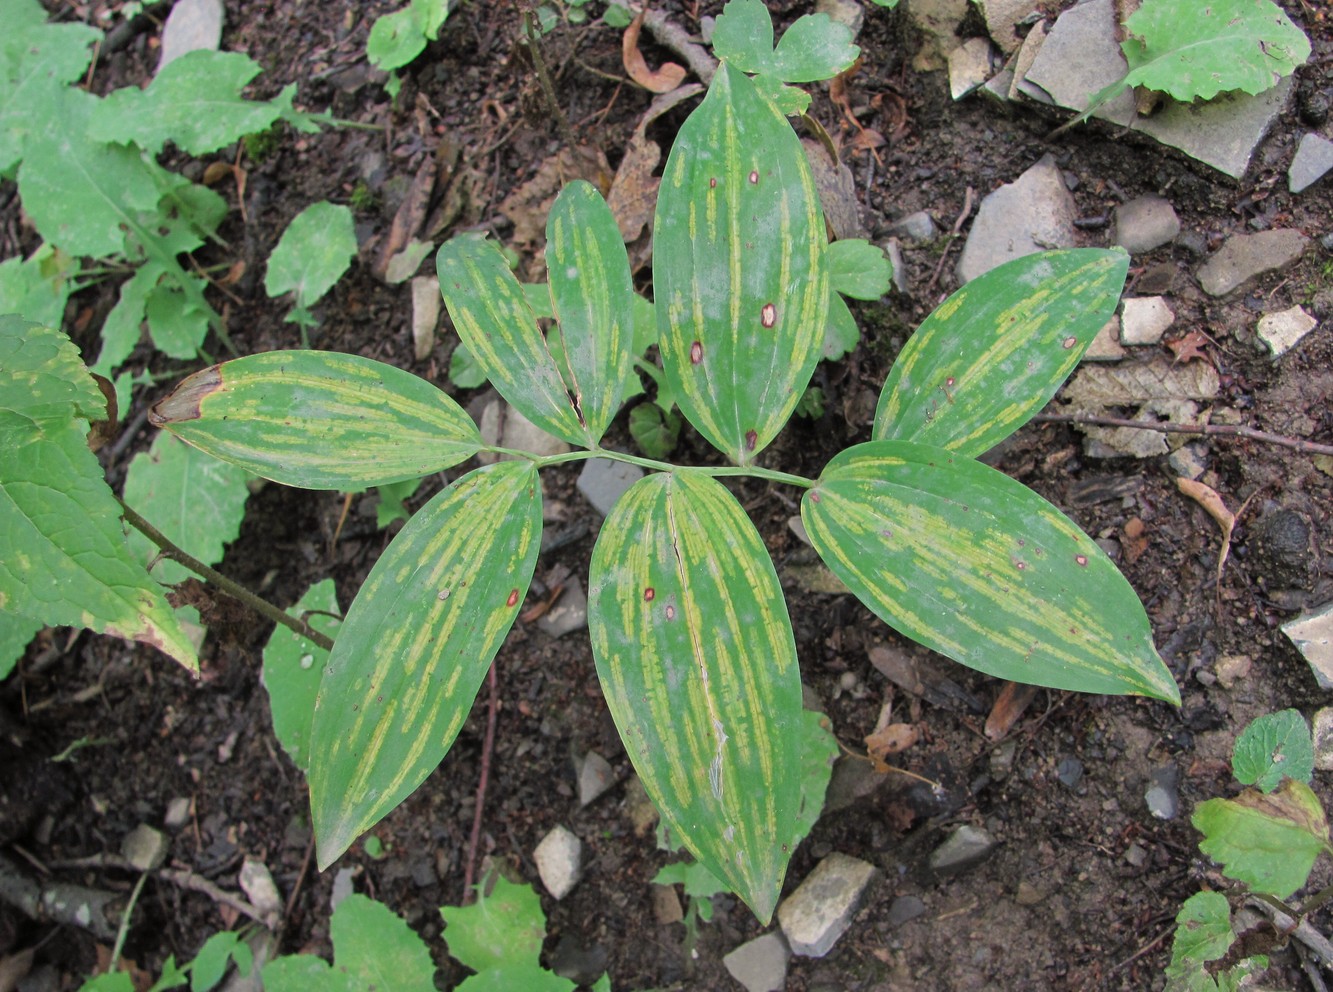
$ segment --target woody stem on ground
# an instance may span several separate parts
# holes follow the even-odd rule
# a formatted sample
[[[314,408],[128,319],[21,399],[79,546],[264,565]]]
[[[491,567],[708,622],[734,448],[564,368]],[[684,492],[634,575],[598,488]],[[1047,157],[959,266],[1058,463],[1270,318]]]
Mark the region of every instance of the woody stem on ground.
[[[554,117],[563,141],[572,150],[577,149],[580,144],[557,98],[555,88],[542,55],[533,15],[531,10],[525,10],[523,17],[527,37],[526,41],[541,88]]]
[[[270,620],[287,627],[325,650],[333,650],[333,641],[302,620],[293,617],[187,553],[158,530],[123,501],[119,501],[126,521],[159,548],[165,556],[194,572],[223,592]]]
[[[488,784],[490,763],[494,748],[494,742],[498,712],[498,680],[496,662],[492,661],[487,678],[489,690],[488,713],[475,806],[474,818],[468,846],[464,871],[462,905],[469,905],[475,897],[472,886],[483,818],[485,798]]]
[[[1246,438],[1293,449],[1308,454],[1333,455],[1333,445],[1319,443],[1263,431],[1241,425],[1217,424],[1180,424],[1072,414],[1038,414],[1032,418],[1033,422],[1078,424],[1096,426],[1130,428],[1160,432],[1212,436],[1232,436]]]

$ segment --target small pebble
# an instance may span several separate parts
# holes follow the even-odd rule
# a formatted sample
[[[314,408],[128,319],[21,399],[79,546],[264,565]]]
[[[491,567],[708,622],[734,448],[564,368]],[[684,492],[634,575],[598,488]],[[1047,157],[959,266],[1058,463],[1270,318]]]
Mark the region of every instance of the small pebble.
[[[1083,777],[1084,771],[1084,766],[1078,759],[1071,756],[1063,758],[1059,763],[1057,769],[1057,776],[1062,784],[1071,789],[1075,788]]]
[[[1150,775],[1150,784],[1145,793],[1145,800],[1151,814],[1158,819],[1173,820],[1179,813],[1178,785],[1180,774],[1179,768],[1173,763],[1156,768]]]

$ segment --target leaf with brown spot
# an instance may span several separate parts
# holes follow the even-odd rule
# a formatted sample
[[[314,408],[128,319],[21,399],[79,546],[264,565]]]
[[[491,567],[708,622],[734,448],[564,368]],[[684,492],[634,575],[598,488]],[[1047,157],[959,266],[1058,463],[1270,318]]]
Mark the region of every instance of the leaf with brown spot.
[[[622,59],[626,72],[634,82],[653,93],[664,94],[676,89],[683,81],[688,71],[678,64],[670,62],[663,64],[660,69],[651,70],[638,47],[638,40],[646,11],[641,11],[625,30],[622,40]]]

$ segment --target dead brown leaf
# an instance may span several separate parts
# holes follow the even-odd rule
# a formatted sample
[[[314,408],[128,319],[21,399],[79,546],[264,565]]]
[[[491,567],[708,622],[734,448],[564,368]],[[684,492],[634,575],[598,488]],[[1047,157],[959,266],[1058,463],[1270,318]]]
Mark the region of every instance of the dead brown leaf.
[[[1168,348],[1174,354],[1176,363],[1185,363],[1196,359],[1208,361],[1209,357],[1203,350],[1204,346],[1210,342],[1208,336],[1197,330],[1191,330],[1178,339],[1165,343]]]
[[[1146,533],[1146,526],[1140,517],[1136,516],[1127,521],[1123,529],[1122,549],[1128,563],[1132,564],[1146,552],[1149,543]]]
[[[884,759],[890,755],[899,753],[913,746],[920,738],[920,731],[915,725],[902,723],[892,723],[863,738],[869,754],[875,765],[876,771],[883,772],[887,771],[888,767]]]
[[[1032,685],[1009,682],[1004,687],[991,710],[985,725],[984,732],[988,739],[998,741],[1005,737],[1025,711],[1037,694],[1038,687]]]
[[[684,67],[672,62],[664,63],[658,71],[650,69],[638,47],[638,41],[644,18],[646,12],[641,10],[625,31],[622,40],[622,59],[626,72],[634,82],[653,93],[663,94],[675,89],[682,83],[688,72]]]
[[[542,162],[533,177],[514,190],[500,205],[499,211],[514,223],[514,231],[511,243],[517,246],[529,247],[544,241],[546,219],[557,194],[564,185],[575,179],[585,179],[602,191],[608,190],[612,174],[604,153],[599,149],[565,147]]]
[[[1222,534],[1222,541],[1216,568],[1216,586],[1219,597],[1221,589],[1221,582],[1224,566],[1228,558],[1234,529],[1238,514],[1233,514],[1226,506],[1220,495],[1210,487],[1200,482],[1182,477],[1177,479],[1177,486],[1180,491],[1194,500],[1217,522]],[[1241,513],[1245,509],[1242,504]]]
[[[390,228],[382,244],[373,270],[378,278],[385,280],[391,259],[405,248],[423,224],[437,182],[438,164],[437,157],[433,155],[420,166],[407,195],[396,213]]]

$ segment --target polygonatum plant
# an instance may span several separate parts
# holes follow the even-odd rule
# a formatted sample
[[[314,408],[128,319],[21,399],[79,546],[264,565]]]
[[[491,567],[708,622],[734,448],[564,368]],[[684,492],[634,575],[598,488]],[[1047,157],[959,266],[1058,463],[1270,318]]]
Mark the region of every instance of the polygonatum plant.
[[[762,538],[725,481],[747,475],[801,490],[804,525],[823,560],[871,610],[893,627],[951,658],[1001,678],[1084,692],[1140,694],[1178,703],[1178,689],[1153,646],[1146,614],[1129,585],[1090,537],[1033,492],[973,459],[1035,414],[1068,374],[1116,305],[1128,267],[1124,253],[1094,249],[1037,253],[975,280],[945,302],[901,353],[877,413],[872,440],[840,452],[814,480],[765,466],[765,451],[797,406],[819,358],[829,299],[829,248],[808,161],[787,119],[754,82],[724,59],[704,100],[683,125],[666,165],[656,212],[653,278],[662,373],[685,416],[728,464],[678,466],[602,448],[632,361],[632,289],[625,249],[610,209],[590,185],[574,182],[561,193],[548,216],[546,253],[552,321],[540,321],[497,246],[479,237],[450,240],[436,254],[441,293],[464,343],[501,395],[530,421],[576,449],[548,457],[486,446],[466,413],[445,393],[404,371],[362,358],[311,351],[274,352],[225,362],[189,377],[153,409],[150,419],[188,442],[282,484],[339,490],[386,484],[452,468],[485,450],[507,458],[459,475],[405,525],[377,562],[346,614],[323,673],[311,728],[309,783],[319,863],[324,868],[420,785],[447,753],[497,652],[520,612],[541,549],[543,468],[599,456],[649,469],[609,512],[593,549],[589,580],[589,625],[598,678],[633,765],[675,838],[766,921],[771,918],[800,826],[803,700],[794,638],[779,580]]]

